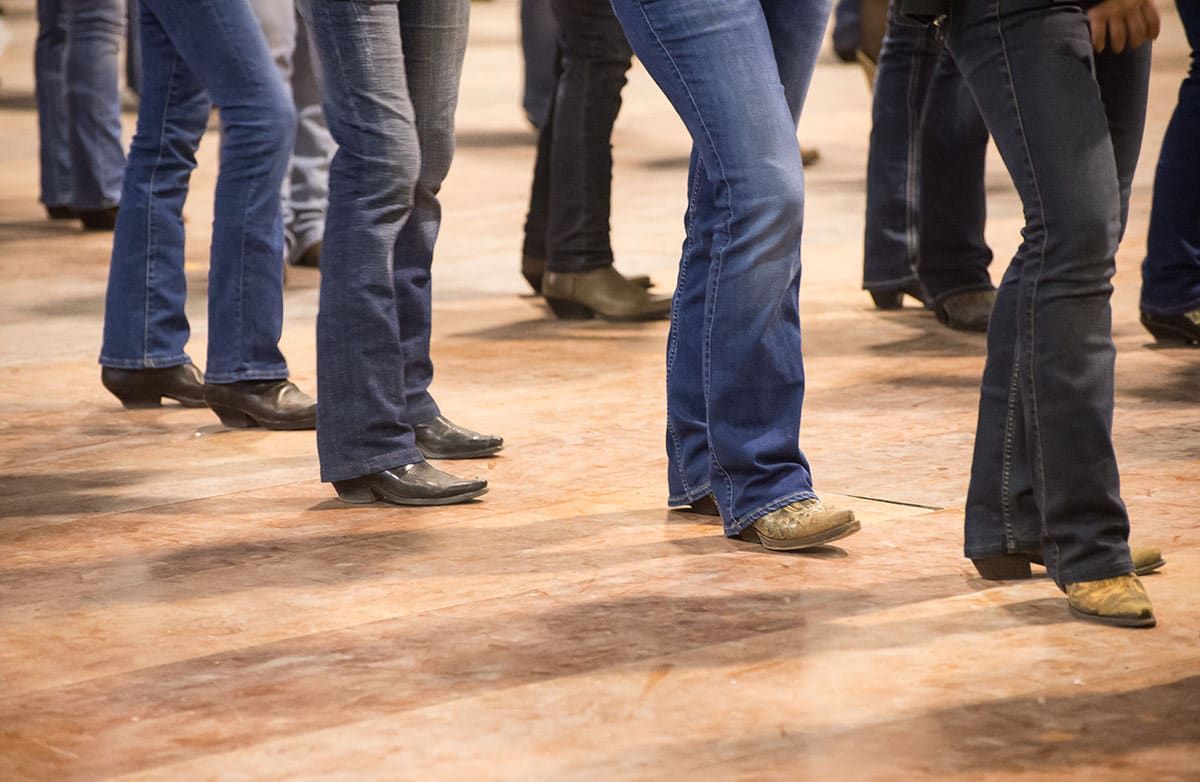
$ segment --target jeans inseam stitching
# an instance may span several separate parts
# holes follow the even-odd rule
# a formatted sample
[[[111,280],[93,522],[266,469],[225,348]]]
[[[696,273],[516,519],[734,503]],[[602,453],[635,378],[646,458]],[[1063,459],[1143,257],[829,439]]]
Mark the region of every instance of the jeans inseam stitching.
[[[158,153],[151,171],[147,189],[146,239],[146,251],[144,287],[143,336],[143,361],[149,361],[150,318],[151,290],[153,275],[155,252],[154,216],[155,212],[155,180],[163,159],[166,142],[166,131],[169,109],[176,84],[176,78],[181,57],[177,49],[172,59],[171,68],[167,82],[168,86],[164,104],[163,115],[159,130],[159,146]]]
[[[1049,244],[1049,228],[1045,218],[1044,201],[1035,168],[1032,163],[1028,140],[1012,75],[1011,63],[1000,17],[1000,0],[995,0],[994,6],[997,32],[1005,67],[1005,75],[1016,112],[1017,122],[1025,159],[1033,185],[1043,226],[1039,263],[1036,273],[1032,276],[1028,301],[1026,308],[1027,314],[1018,311],[1018,317],[1026,317],[1028,322],[1028,350],[1024,360],[1029,369],[1029,405],[1032,435],[1029,459],[1038,479],[1034,487],[1043,529],[1043,538],[1049,538],[1055,547],[1055,572],[1060,558],[1060,551],[1057,540],[1047,534],[1047,516],[1045,506],[1045,479],[1034,369],[1036,291],[1044,268],[1046,249]],[[1018,340],[1020,341],[1020,321],[1018,321]]]
[[[245,366],[254,362],[245,360],[244,316],[246,280],[246,246],[250,231],[244,208],[241,215],[242,232],[239,238],[238,255],[239,259],[238,272],[236,323],[235,328],[237,336],[237,359],[239,367],[234,372],[244,371]],[[255,193],[259,180],[255,177],[247,189],[244,202],[247,206],[255,201]],[[217,20],[222,26],[222,32],[227,40],[232,38],[225,24],[225,17],[219,13],[213,13]],[[248,67],[244,61],[238,58],[237,63],[242,73],[253,75],[255,70]],[[234,46],[235,56],[240,52]],[[225,113],[222,107],[221,114]],[[231,373],[222,373],[227,376]]]
[[[676,293],[676,301],[671,308],[671,338],[668,348],[668,357],[666,370],[667,378],[671,376],[678,350],[678,304],[687,279],[688,260],[693,243],[693,233],[695,221],[695,203],[701,180],[699,173],[702,164],[697,154],[697,174],[691,190],[685,232],[685,240],[681,257],[680,271]],[[691,493],[683,463],[682,445],[678,433],[673,424],[671,413],[670,393],[667,393],[667,428],[673,444],[678,475],[687,495]]]
[[[647,29],[653,37],[661,52],[670,65],[676,78],[686,94],[710,148],[718,169],[717,173],[729,188],[721,159],[693,95],[677,64],[671,56],[658,33],[654,28],[643,5],[639,2],[638,9]],[[711,437],[709,437],[710,460],[713,466],[725,478],[729,499],[727,505],[732,509],[733,487],[732,480],[728,473],[721,465],[712,447]],[[725,247],[713,260],[715,267],[709,271],[714,278],[711,284],[714,310],[716,305],[719,278]],[[712,326],[711,321],[704,337],[704,357],[708,357]],[[707,371],[703,371],[703,387],[706,400],[706,413],[709,391],[709,379]],[[731,226],[733,222],[732,198],[729,198],[727,225]],[[702,366],[706,367],[708,362],[702,360]]]
[[[907,252],[908,267],[915,272],[920,250],[916,211],[917,195],[916,181],[920,166],[920,141],[918,137],[918,130],[920,123],[920,108],[914,109],[914,95],[918,78],[918,68],[910,67],[906,98],[907,118],[907,138],[905,182],[905,248]]]
[[[1006,403],[1006,410],[1001,472],[1001,513],[1006,552],[1015,551],[1015,534],[1013,526],[1013,512],[1010,493],[1013,464],[1013,442],[1019,384],[1019,350],[1014,345],[1014,353],[1010,368],[1010,378]]]

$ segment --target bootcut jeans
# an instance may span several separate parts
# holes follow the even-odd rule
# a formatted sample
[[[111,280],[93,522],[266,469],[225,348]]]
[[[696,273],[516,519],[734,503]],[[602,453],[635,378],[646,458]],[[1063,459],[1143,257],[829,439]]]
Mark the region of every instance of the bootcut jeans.
[[[992,314],[965,520],[965,555],[974,559],[1013,552],[1042,551],[1049,575],[1060,585],[1117,576],[1133,571],[1128,547],[1129,519],[1120,495],[1118,467],[1111,438],[1115,349],[1111,337],[1111,282],[1144,124],[1150,59],[1150,44],[1119,54],[1094,54],[1084,7],[1048,0],[955,0],[949,19],[947,41],[1021,196],[1026,220],[1023,240],[1003,278]]]
[[[423,460],[411,428],[440,414],[429,388],[434,372],[429,353],[431,320],[431,265],[441,220],[438,192],[451,164],[454,148],[454,119],[468,30],[469,0],[403,0],[397,4],[298,0],[297,6],[311,29],[323,79],[325,115],[338,148],[330,170],[330,195],[321,262],[322,269],[317,334],[318,398],[317,432],[322,481],[345,480]]]
[[[35,49],[35,75],[39,122],[41,178],[41,201],[48,206],[67,206],[82,210],[99,210],[119,204],[125,159],[121,138],[119,70],[119,47],[125,33],[125,0],[39,0],[37,7],[39,28]]]
[[[552,0],[551,6],[559,26],[559,70],[547,122],[540,131],[529,210],[525,226],[523,254],[546,259],[546,269],[558,272],[585,272],[613,264],[610,235],[612,154],[611,137],[633,53],[607,0]]]
[[[1164,137],[1156,170],[1146,255],[1142,267],[1141,310],[1152,315],[1178,315],[1200,309],[1200,0],[1177,0],[1176,5],[1190,45],[1190,69],[1180,88],[1178,101]]]
[[[199,141],[207,126],[213,101],[219,105],[222,131],[208,282],[208,340],[205,382],[215,383],[286,378],[288,369],[278,346],[282,325],[282,229],[279,194],[295,131],[295,113],[258,24],[245,0],[199,0],[183,3],[166,0],[139,0],[139,32],[144,69],[137,128],[127,164],[109,274],[101,365],[129,369],[177,366],[191,361],[184,349],[191,331],[185,313],[186,288],[182,210]]]
[[[762,516],[790,503],[815,497],[809,464],[798,444],[805,380],[801,350],[799,307],[804,181],[796,128],[830,10],[828,0],[615,0],[614,7],[634,50],[681,117],[693,139],[684,243],[667,348],[668,445],[670,505],[686,504],[713,492],[728,535],[734,536]]]
[[[936,303],[954,294],[993,287],[987,270],[993,256],[985,240],[986,197],[983,181],[988,132],[951,56],[931,27],[909,21],[897,15],[894,2],[888,11],[888,24],[879,59],[872,105],[872,127],[869,146],[863,277],[864,290],[898,290],[919,283]]]

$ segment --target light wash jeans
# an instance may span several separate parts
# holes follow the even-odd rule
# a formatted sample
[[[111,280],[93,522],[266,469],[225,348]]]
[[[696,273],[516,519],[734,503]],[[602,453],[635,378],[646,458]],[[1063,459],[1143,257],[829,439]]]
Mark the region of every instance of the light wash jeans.
[[[140,0],[139,30],[144,68],[137,127],[130,153],[115,234],[106,305],[101,365],[129,369],[176,366],[191,361],[185,351],[190,329],[184,310],[186,291],[182,210],[199,141],[206,128],[213,102],[220,106],[222,133],[208,284],[208,345],[205,381],[213,383],[286,378],[287,366],[278,347],[282,324],[282,229],[279,194],[295,129],[295,112],[246,0]]]
[[[801,351],[799,308],[804,181],[796,128],[830,11],[829,0],[615,0],[614,8],[637,55],[680,115],[693,139],[686,230],[667,352],[669,504],[681,505],[714,493],[728,534],[734,536],[758,518],[791,502],[814,497],[810,467],[798,444],[805,380]]]
[[[330,197],[321,262],[320,306],[317,327],[318,401],[317,431],[322,481],[344,480],[423,460],[411,428],[440,414],[429,388],[434,373],[429,353],[431,318],[431,266],[442,213],[437,196],[454,152],[454,119],[468,30],[469,0],[403,0],[399,4],[298,0],[298,9],[310,25],[325,87],[325,114],[338,148],[330,170]]]
[[[118,54],[125,29],[125,0],[39,0],[37,7],[39,28],[35,49],[35,75],[39,122],[41,181],[41,201],[48,206],[66,206],[83,210],[97,210],[119,204],[125,158],[121,138]]]

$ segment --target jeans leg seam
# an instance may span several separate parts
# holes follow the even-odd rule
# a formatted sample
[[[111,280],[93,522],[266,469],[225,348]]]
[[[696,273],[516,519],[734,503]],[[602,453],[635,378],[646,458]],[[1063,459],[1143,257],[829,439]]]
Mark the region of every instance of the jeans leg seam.
[[[994,0],[996,30],[1004,62],[1005,74],[1015,110],[1025,163],[1033,185],[1039,214],[1042,218],[1043,228],[1037,269],[1031,278],[1025,312],[1018,312],[1018,316],[1027,320],[1027,336],[1022,340],[1019,320],[1017,341],[1026,343],[1028,348],[1023,362],[1028,368],[1028,398],[1025,403],[1028,412],[1029,432],[1028,456],[1034,484],[1034,491],[1041,518],[1044,537],[1053,543],[1055,550],[1055,565],[1059,561],[1060,553],[1057,541],[1047,534],[1045,504],[1045,478],[1034,368],[1036,336],[1036,293],[1045,262],[1046,249],[1049,244],[1048,226],[1044,218],[1045,212],[1042,191],[1029,149],[1029,143],[1012,75],[1012,68],[1000,15],[1000,0]]]
[[[685,227],[685,240],[681,257],[680,268],[675,300],[671,309],[671,338],[669,342],[666,372],[667,377],[671,376],[678,348],[678,302],[687,279],[689,253],[692,247],[695,218],[694,203],[700,187],[699,170],[702,166],[697,155],[697,175],[689,196],[689,209],[687,223]],[[671,413],[670,394],[667,393],[667,429],[673,445],[678,474],[685,493],[691,493],[683,463],[682,445],[678,433],[673,424]]]
[[[143,324],[143,360],[148,360],[150,353],[150,323],[151,293],[156,253],[156,235],[154,231],[155,197],[155,187],[157,174],[162,162],[166,145],[166,131],[171,100],[175,87],[180,57],[177,51],[172,59],[171,70],[167,80],[167,93],[165,97],[163,115],[159,130],[159,146],[154,165],[151,170],[147,186],[146,241]]]

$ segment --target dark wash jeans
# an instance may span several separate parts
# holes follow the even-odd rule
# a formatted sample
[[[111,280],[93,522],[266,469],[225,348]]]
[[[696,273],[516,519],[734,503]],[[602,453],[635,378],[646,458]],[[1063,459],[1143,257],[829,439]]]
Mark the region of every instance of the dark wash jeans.
[[[608,0],[550,0],[559,28],[559,71],[547,121],[540,132],[529,211],[525,226],[524,253],[547,260],[547,269],[560,272],[583,272],[613,264],[613,255],[610,240],[611,175],[612,171],[611,134],[621,103],[620,97],[633,54]]]
[[[295,131],[295,113],[257,22],[245,0],[138,0],[141,54],[144,64],[137,127],[126,168],[109,275],[101,365],[129,369],[176,366],[191,361],[184,350],[190,333],[185,311],[184,234],[182,210],[198,144],[207,126],[213,101],[220,106],[222,130],[208,285],[208,350],[205,378],[210,384],[287,377],[287,366],[278,346],[282,325],[282,226],[279,194]]]
[[[468,29],[469,0],[403,0],[397,4],[298,0],[297,6],[310,27],[321,69],[326,119],[339,148],[330,168],[329,201],[321,260],[321,281],[317,336],[318,400],[317,432],[322,481],[344,480],[424,460],[415,444],[412,426],[440,414],[429,388],[434,371],[429,353],[431,320],[431,265],[441,220],[438,194],[454,152],[454,118]]]
[[[1177,315],[1200,309],[1200,0],[1177,0],[1177,6],[1191,49],[1190,71],[1180,88],[1179,99],[1164,137],[1156,170],[1146,258],[1142,266],[1141,310],[1156,315]]]
[[[804,184],[796,127],[830,10],[827,0],[615,0],[614,7],[634,50],[684,121],[693,139],[686,232],[668,342],[667,369],[669,504],[681,505],[714,493],[728,534],[732,537],[768,512],[814,495],[810,469],[798,441],[805,382],[802,357],[798,301]]]
[[[1044,552],[1048,572],[1059,585],[1111,577],[1132,571],[1128,546],[1129,518],[1120,496],[1118,469],[1111,438],[1115,349],[1111,337],[1110,283],[1144,125],[1150,57],[1150,45],[1119,55],[1093,55],[1087,18],[1081,6],[1044,0],[956,0],[949,20],[948,43],[1021,196],[1026,218],[1023,241],[1003,278],[992,315],[965,522],[965,554],[974,558],[1031,550]]]
[[[874,87],[868,165],[863,287],[869,290],[898,289],[919,281],[936,302],[961,292],[992,289],[988,268],[993,256],[984,238],[986,215],[984,172],[988,132],[950,54],[932,28],[900,18],[891,5]]]

